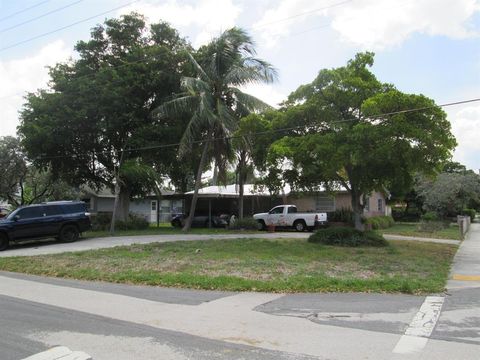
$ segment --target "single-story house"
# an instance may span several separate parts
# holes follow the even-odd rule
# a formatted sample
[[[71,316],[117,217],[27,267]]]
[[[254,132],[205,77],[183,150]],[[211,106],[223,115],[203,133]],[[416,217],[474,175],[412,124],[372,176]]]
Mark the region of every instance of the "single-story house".
[[[244,215],[247,216],[260,212],[265,212],[278,205],[285,204],[291,204],[296,205],[299,211],[306,212],[331,212],[342,209],[351,209],[351,196],[345,188],[341,188],[333,194],[323,191],[304,193],[292,192],[288,186],[284,188],[281,194],[275,195],[270,194],[266,188],[261,186],[256,186],[252,184],[244,184]],[[199,189],[199,193],[197,205],[197,212],[208,214],[211,210],[213,215],[217,215],[222,213],[231,214],[236,214],[238,211],[238,202],[239,192],[238,185],[228,185],[226,186],[210,186]],[[390,208],[386,204],[387,197],[381,192],[374,192],[367,199],[364,211],[364,216],[369,217],[381,215],[390,215]],[[185,193],[185,199],[186,209],[188,209],[193,195],[193,191]]]
[[[135,198],[130,201],[129,209],[130,213],[140,216],[144,218],[151,223],[164,222],[169,222],[173,214],[184,213],[184,201],[183,194],[178,194],[171,190],[162,190],[160,199],[156,194],[152,194],[139,198]],[[85,189],[83,198],[81,199],[87,203],[90,213],[113,212],[115,196],[113,192],[108,189],[103,189],[97,192],[90,189]]]
[[[244,184],[244,215],[249,216],[259,212],[265,212],[278,205],[285,204],[295,204],[300,212],[331,212],[342,209],[351,209],[351,198],[347,190],[341,188],[332,195],[326,191],[312,192],[307,193],[291,192],[289,187],[285,187],[281,194],[271,195],[265,187],[249,184]],[[174,214],[188,212],[193,196],[193,191],[185,193],[177,193],[171,190],[163,190],[160,198],[153,194],[140,198],[132,199],[130,203],[130,212],[143,217],[151,223],[162,222],[169,222]],[[210,186],[199,189],[196,211],[196,215],[205,215],[238,214],[239,185],[228,185],[226,186]],[[115,196],[110,190],[105,189],[97,192],[90,190],[85,191],[86,195],[82,198],[88,205],[89,209],[92,213],[105,212],[112,212]],[[386,196],[380,192],[375,192],[368,197],[364,212],[365,217],[390,214],[390,209],[386,204]]]

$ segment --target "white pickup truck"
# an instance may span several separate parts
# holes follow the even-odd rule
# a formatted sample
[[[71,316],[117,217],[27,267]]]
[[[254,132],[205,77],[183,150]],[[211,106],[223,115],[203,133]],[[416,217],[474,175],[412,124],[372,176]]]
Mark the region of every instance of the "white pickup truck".
[[[297,212],[297,207],[294,205],[281,205],[273,208],[267,213],[254,214],[253,217],[258,223],[260,229],[266,229],[267,227],[272,225],[276,227],[293,228],[297,231],[301,232],[309,229],[313,229],[326,224],[327,222],[327,213],[301,213]]]

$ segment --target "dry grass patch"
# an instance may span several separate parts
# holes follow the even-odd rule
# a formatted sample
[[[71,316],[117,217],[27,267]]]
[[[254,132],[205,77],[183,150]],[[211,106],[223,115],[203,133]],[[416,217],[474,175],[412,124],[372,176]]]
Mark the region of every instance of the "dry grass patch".
[[[451,263],[457,247],[452,245],[412,242],[391,242],[390,246],[382,248],[346,248],[313,244],[301,239],[237,239],[230,240],[186,241],[129,246],[80,252],[30,257],[0,258],[0,270],[88,280],[100,280],[113,282],[212,289],[288,292],[352,291],[424,293],[443,291]]]

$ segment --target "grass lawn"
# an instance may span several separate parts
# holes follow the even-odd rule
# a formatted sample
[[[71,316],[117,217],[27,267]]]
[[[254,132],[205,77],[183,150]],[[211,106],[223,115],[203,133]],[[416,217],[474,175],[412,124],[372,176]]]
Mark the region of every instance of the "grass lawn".
[[[0,258],[0,270],[50,276],[124,283],[240,291],[297,292],[383,292],[428,293],[441,292],[444,287],[457,246],[441,244],[399,241],[392,241],[388,248],[342,248],[309,243],[303,239],[283,239],[269,240],[251,239],[196,241],[146,244],[80,252],[28,257]]]
[[[409,236],[429,238],[461,240],[459,227],[455,224],[450,225],[450,227],[439,231],[431,232],[422,232],[417,229],[417,224],[413,223],[396,223],[395,225],[387,229],[382,229],[377,231],[383,234],[402,235]]]

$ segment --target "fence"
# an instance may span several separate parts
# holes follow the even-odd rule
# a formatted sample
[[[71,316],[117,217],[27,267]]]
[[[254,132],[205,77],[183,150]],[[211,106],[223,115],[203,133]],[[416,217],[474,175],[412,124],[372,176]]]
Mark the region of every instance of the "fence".
[[[459,226],[461,238],[464,239],[465,235],[468,231],[469,230],[471,221],[470,216],[464,216],[458,215],[457,218],[457,223]]]

